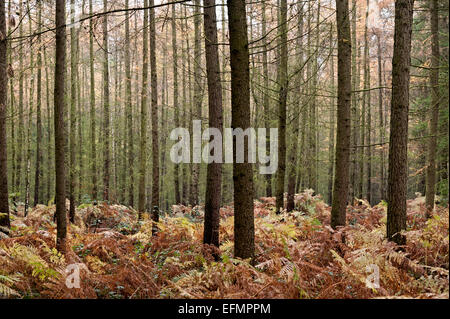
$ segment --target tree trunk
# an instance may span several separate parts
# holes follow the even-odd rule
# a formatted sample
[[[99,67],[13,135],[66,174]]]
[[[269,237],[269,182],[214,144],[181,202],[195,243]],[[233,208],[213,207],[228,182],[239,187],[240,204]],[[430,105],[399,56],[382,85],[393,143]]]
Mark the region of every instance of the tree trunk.
[[[140,118],[141,116],[140,139],[140,154],[139,177],[139,187],[138,204],[139,220],[142,216],[142,214],[145,210],[146,202],[146,190],[145,186],[146,172],[146,166],[147,154],[146,150],[147,146],[147,111],[148,79],[147,81],[148,73],[148,10],[144,10],[143,37],[143,64],[142,71],[141,106],[141,111]],[[144,0],[144,6],[148,6],[148,0]]]
[[[406,207],[407,185],[407,152],[408,130],[409,90],[411,55],[411,41],[413,8],[414,0],[399,0],[395,2],[395,22],[394,45],[392,64],[392,91],[391,108],[390,131],[389,156],[388,193],[387,228],[387,236],[388,240],[393,241],[400,245],[404,245],[407,242],[405,236],[400,234],[401,231],[406,229]]]
[[[10,227],[8,193],[7,147],[6,130],[6,116],[7,94],[7,53],[6,22],[5,1],[1,1],[0,4],[0,226]]]
[[[439,30],[438,1],[435,0],[430,1],[431,23],[431,30],[432,34],[431,39],[432,51],[430,76],[431,96],[431,113],[428,130],[430,135],[428,147],[426,177],[426,200],[425,198],[427,212],[425,213],[429,219],[434,208],[434,204],[436,181],[436,161],[437,139],[439,116],[439,103],[440,99],[439,92],[439,67],[440,63],[439,40]]]
[[[378,65],[378,78],[379,94],[378,98],[379,108],[379,133],[380,143],[384,143],[385,135],[384,119],[383,100],[383,92],[382,85],[383,87],[382,74],[382,65],[381,60],[382,62],[381,39],[381,31],[377,36],[377,47],[378,53],[377,51]],[[384,201],[386,194],[385,187],[385,155],[384,146],[382,145],[380,152],[381,161],[380,166],[380,199]]]
[[[77,80],[76,78],[77,72],[76,49],[76,32],[74,24],[75,20],[75,0],[71,0],[70,4],[71,10],[71,14],[70,39],[70,83],[71,87],[70,94],[70,152],[69,179],[70,179],[69,188],[69,199],[70,203],[69,214],[69,219],[71,223],[74,223],[76,202],[75,198],[77,174],[76,169],[76,155],[77,149],[75,132],[76,134],[76,104],[77,100],[76,91]]]
[[[38,39],[38,45],[37,68],[38,66],[37,75],[37,94],[36,117],[36,157],[35,174],[34,197],[34,207],[41,202],[41,195],[40,191],[41,185],[40,183],[41,179],[41,171],[42,153],[41,149],[42,131],[41,107],[42,101],[42,68],[41,37],[39,34]],[[38,32],[42,31],[41,30],[42,14],[42,3],[40,2],[37,4],[38,8]]]
[[[56,0],[56,13],[55,17],[56,23],[56,39],[55,62],[55,76],[54,99],[55,143],[55,163],[56,183],[55,192],[57,230],[57,239],[56,244],[59,251],[63,253],[66,251],[67,224],[66,217],[65,194],[65,141],[64,136],[65,132],[64,128],[65,98],[64,90],[65,91],[66,46],[65,7],[65,0]]]
[[[201,120],[202,112],[202,94],[201,92],[202,88],[201,65],[201,46],[200,29],[201,21],[200,0],[195,0],[194,17],[194,88],[194,114],[197,118],[193,120]],[[192,166],[191,199],[191,204],[193,207],[199,204],[199,183],[200,167],[199,163],[194,162]],[[197,150],[194,145],[193,152],[194,155],[197,152],[201,151],[201,147]]]
[[[150,8],[150,51],[151,95],[152,119],[152,182],[153,180],[152,189],[152,218],[154,222],[159,222],[159,161],[158,126],[157,82],[156,59],[156,38],[155,15],[154,8]],[[149,5],[154,6],[154,0],[149,0]],[[157,228],[153,226],[153,232],[156,232]]]
[[[179,116],[178,93],[178,61],[177,48],[176,17],[176,4],[172,4],[172,17],[171,21],[172,33],[172,39],[173,61],[173,100],[175,123],[175,127],[179,127],[180,121]],[[179,164],[174,162],[174,181],[175,199],[175,203],[180,205],[181,201],[180,188]]]
[[[336,149],[336,167],[333,192],[333,198],[331,214],[331,225],[334,229],[339,226],[345,226],[346,222],[346,208],[348,196],[349,184],[349,161],[350,133],[351,122],[350,118],[351,96],[351,46],[350,29],[348,5],[348,0],[336,0],[337,13],[338,59],[338,99]]]
[[[215,0],[204,0],[204,21],[205,43],[206,66],[208,89],[209,121],[209,128],[218,129],[221,134],[223,130],[222,107],[222,90],[220,78],[219,58],[217,42],[218,42],[217,29],[216,22],[217,24]],[[219,212],[221,201],[221,191],[222,169],[221,163],[212,162],[207,165],[207,181],[205,199],[205,213],[203,242],[206,244],[212,244],[219,248],[219,227],[220,217]],[[214,152],[219,151],[214,148]]]
[[[102,24],[103,34],[103,48],[102,48],[104,56],[103,59],[103,144],[103,199],[108,203],[110,196],[110,104],[109,97],[110,92],[109,87],[109,67],[108,26],[108,15],[104,15]],[[107,0],[103,0],[103,6],[104,12],[107,12]]]
[[[328,180],[328,203],[332,205],[332,189],[333,185],[334,165],[334,157],[335,149],[334,151],[335,139],[335,98],[333,97],[331,98],[330,119],[329,144],[329,157]],[[336,94],[335,93],[334,62],[333,49],[331,49],[330,60],[331,58],[331,81],[332,95]],[[330,39],[333,40],[333,26],[331,26]],[[333,43],[331,40],[330,48],[333,48]]]
[[[278,124],[279,142],[277,179],[276,188],[276,212],[279,213],[284,209],[284,185],[286,165],[286,112],[287,104],[288,82],[287,66],[288,62],[287,51],[287,0],[281,0],[280,3],[279,39],[280,51],[279,76],[279,105],[278,114],[279,118]]]
[[[229,25],[230,47],[231,83],[232,115],[232,128],[241,128],[244,130],[250,127],[250,107],[249,74],[249,57],[245,2],[244,0],[228,0],[227,2]],[[234,253],[235,257],[246,258],[254,258],[254,238],[253,185],[252,164],[248,162],[248,153],[245,152],[244,163],[236,163],[235,154],[236,146],[234,142],[233,155],[234,159],[233,168],[234,194],[234,242],[235,240]]]
[[[300,111],[303,107],[302,103],[303,99],[302,93],[302,89],[297,89],[295,109],[293,112],[295,119],[293,122],[292,127],[293,140],[289,157],[289,165],[288,182],[287,199],[286,210],[289,212],[295,209],[295,194],[296,178],[297,166],[300,161],[297,160],[299,131],[300,127],[300,117],[304,118]],[[297,64],[300,69],[297,77],[296,86],[302,88],[303,86],[303,14],[303,3],[297,3],[298,13],[298,31],[297,50],[298,60]]]
[[[90,21],[89,41],[90,45],[89,47],[90,53],[89,57],[90,61],[90,138],[91,146],[90,153],[92,185],[92,189],[91,196],[93,201],[97,199],[98,194],[97,183],[97,160],[96,153],[97,155],[96,142],[96,122],[95,99],[95,89],[94,56],[94,39],[93,35],[94,29],[94,23],[92,18]],[[92,15],[93,13],[93,0],[89,0],[89,14]]]

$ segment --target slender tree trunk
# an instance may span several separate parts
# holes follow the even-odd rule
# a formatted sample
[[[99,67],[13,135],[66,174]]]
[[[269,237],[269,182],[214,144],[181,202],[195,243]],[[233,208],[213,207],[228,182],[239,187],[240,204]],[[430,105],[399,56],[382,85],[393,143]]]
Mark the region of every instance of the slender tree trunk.
[[[141,109],[140,148],[139,182],[138,209],[140,219],[145,210],[146,200],[146,190],[145,186],[146,172],[146,166],[147,154],[146,150],[147,146],[147,112],[148,80],[147,81],[148,75],[148,10],[144,10],[143,40],[143,57],[142,80],[141,103]],[[148,0],[144,0],[144,6],[148,6]]]
[[[175,122],[175,126],[179,128],[180,120],[179,116],[178,93],[178,66],[177,43],[176,20],[176,4],[172,4],[172,19],[171,23],[172,31],[172,39],[173,61],[173,101]],[[174,179],[175,201],[176,205],[181,203],[180,185],[179,166],[178,163],[174,163]]]
[[[245,0],[227,0],[229,26],[230,46],[231,82],[232,116],[232,128],[241,128],[244,130],[250,127],[250,101],[249,78],[249,57],[245,2]],[[235,240],[234,253],[235,257],[246,258],[253,258],[255,246],[254,240],[253,183],[252,164],[248,162],[248,152],[245,153],[244,163],[236,163],[235,154],[236,146],[234,142],[233,151],[234,156],[233,170],[234,192],[234,242]]]
[[[278,126],[279,140],[278,163],[276,193],[276,212],[279,213],[284,209],[284,185],[286,165],[286,112],[287,104],[288,82],[287,66],[288,62],[287,51],[287,0],[280,0],[280,6],[279,37],[280,45],[279,81],[279,107],[278,111],[279,121]]]
[[[0,1],[0,226],[10,227],[9,208],[8,200],[7,151],[6,124],[7,87],[7,43],[5,1]]]
[[[297,89],[295,109],[292,111],[296,119],[292,125],[292,129],[293,139],[289,159],[288,187],[286,208],[288,212],[294,210],[295,206],[295,194],[296,178],[297,166],[300,161],[297,160],[298,149],[297,149],[300,125],[300,116],[303,120],[303,115],[300,111],[303,107],[302,103],[303,99],[302,93],[302,89]],[[303,3],[297,2],[298,14],[298,29],[297,50],[298,61],[297,64],[300,70],[297,76],[296,86],[303,87],[303,15]]]
[[[30,50],[30,88],[28,100],[27,100],[29,108],[28,111],[27,123],[26,144],[26,155],[25,182],[25,195],[24,216],[27,216],[28,210],[30,203],[30,180],[31,158],[31,134],[32,118],[34,102],[34,85],[35,81],[33,73],[34,63],[34,54],[33,50]],[[33,27],[31,17],[31,10],[28,2],[27,4],[27,8],[29,20],[29,33],[32,34]],[[32,43],[30,40],[30,48],[32,47]]]
[[[269,82],[268,59],[268,55],[267,36],[266,7],[266,0],[262,1],[262,34],[263,40],[262,44],[263,56],[263,67],[264,89],[263,96],[264,118],[264,125],[266,129],[266,150],[269,150],[270,144],[270,101],[268,92],[269,88]],[[266,197],[272,197],[272,174],[266,174]]]
[[[41,176],[41,169],[42,153],[41,149],[42,131],[41,107],[42,101],[42,68],[41,37],[42,36],[38,35],[38,44],[37,67],[38,67],[37,74],[37,94],[36,117],[36,157],[35,174],[34,197],[34,207],[41,202],[40,190],[41,186],[40,184]],[[42,14],[42,3],[40,2],[36,5],[38,5],[38,32],[42,31],[41,30]]]
[[[202,112],[202,91],[201,64],[201,42],[200,33],[201,21],[200,0],[194,0],[195,5],[194,12],[194,81],[194,103],[195,113],[194,113],[198,120],[201,120]],[[199,163],[193,163],[192,172],[191,195],[191,204],[193,207],[199,204],[199,183],[200,167]],[[196,150],[194,146],[193,152],[201,151],[201,148]]]
[[[51,190],[53,178],[53,170],[54,172],[53,163],[54,162],[53,155],[53,150],[51,138],[52,138],[51,111],[50,90],[49,69],[46,64],[45,70],[46,84],[46,95],[47,117],[47,153],[47,193],[46,202],[48,203],[52,197]],[[47,61],[46,57],[46,51],[44,46],[43,52],[44,61]]]
[[[329,157],[328,180],[328,203],[332,205],[332,190],[333,186],[334,164],[334,157],[335,149],[334,151],[335,141],[335,98],[333,97],[331,98],[330,119],[329,146]],[[331,79],[332,95],[334,95],[335,89],[335,76],[334,78],[335,70],[334,65],[333,46],[333,42],[332,40],[330,45],[331,51],[330,57],[331,61],[331,73],[330,75]],[[330,39],[333,40],[333,25],[331,25]]]
[[[103,152],[103,200],[108,202],[110,198],[110,104],[109,75],[109,60],[108,33],[108,15],[104,15],[102,24],[103,32],[103,55],[104,53],[103,62],[103,141],[104,145]],[[107,0],[103,0],[104,13],[108,11],[107,4]]]
[[[19,122],[17,147],[18,145],[17,154],[17,168],[15,184],[15,188],[16,192],[21,192],[22,180],[23,159],[24,145],[24,122],[23,103],[24,87],[23,89],[24,78],[23,47],[23,42],[19,46],[19,68],[21,71],[19,77],[19,91],[18,116]],[[23,3],[21,0],[19,3],[19,16],[23,17],[22,16],[23,12]],[[23,36],[23,23],[20,23],[19,28],[19,37]]]
[[[382,65],[381,60],[382,62],[381,39],[381,31],[377,36],[377,45],[378,53],[377,51],[378,65],[378,78],[379,94],[378,98],[379,108],[379,131],[380,143],[384,143],[385,135],[384,119],[383,102],[383,92],[382,85],[383,87],[382,74]],[[381,159],[380,168],[380,199],[384,201],[386,194],[385,187],[385,154],[384,147],[381,147],[380,154]]]
[[[209,121],[209,128],[217,129],[222,133],[223,129],[222,106],[222,90],[220,78],[219,58],[217,42],[218,42],[215,0],[204,0],[204,21],[205,43],[206,66],[208,89]],[[203,242],[206,244],[212,244],[219,248],[219,227],[220,217],[219,212],[221,201],[221,190],[222,168],[221,162],[208,163],[207,170],[207,181],[205,199],[205,213]],[[214,148],[214,152],[218,151]]]
[[[65,99],[65,90],[66,46],[65,7],[65,0],[56,0],[56,39],[55,62],[55,78],[54,99],[55,139],[55,162],[56,184],[55,190],[56,192],[56,210],[57,232],[57,239],[56,244],[59,251],[64,253],[66,249],[67,223],[66,218],[65,193],[65,142],[64,137],[65,131],[64,127]]]
[[[91,144],[90,157],[91,170],[92,184],[92,188],[91,199],[96,200],[98,195],[97,182],[97,160],[96,153],[97,155],[96,144],[96,121],[95,98],[95,80],[94,59],[95,61],[94,52],[94,24],[91,18],[90,23],[89,39],[90,47],[90,53],[89,57],[90,61],[90,140]],[[93,0],[89,0],[89,14],[92,15],[93,13]]]
[[[154,8],[150,8],[150,49],[151,95],[152,117],[152,176],[153,180],[152,189],[152,218],[154,222],[159,222],[159,164],[158,160],[159,156],[158,133],[158,113],[157,90],[156,52],[156,36],[155,15]],[[154,6],[154,0],[149,0],[149,5]],[[152,232],[156,232],[157,229],[155,225]]]
[[[414,0],[397,0],[395,3],[395,22],[394,45],[392,64],[392,91],[391,108],[390,131],[389,156],[388,193],[387,228],[387,236],[388,240],[393,241],[400,245],[406,244],[406,237],[399,232],[406,229],[406,207],[407,185],[407,152],[408,130],[409,90],[411,55],[411,41],[413,8]]]
[[[76,77],[77,73],[76,48],[76,32],[74,24],[75,20],[75,0],[71,0],[70,4],[71,10],[71,22],[72,24],[70,28],[70,78],[70,128],[70,154],[69,177],[70,181],[69,186],[69,199],[70,203],[69,214],[69,219],[72,224],[74,222],[75,214],[76,200],[75,200],[77,172],[76,171],[76,154],[77,150],[76,141],[76,127],[77,123],[76,112],[76,105],[77,101],[76,90],[77,81]]]
[[[431,0],[430,2],[432,42],[432,52],[430,77],[431,95],[431,113],[428,130],[430,135],[428,147],[427,159],[426,182],[426,200],[427,218],[430,218],[434,208],[434,204],[436,181],[436,159],[437,139],[439,116],[439,103],[440,99],[439,92],[439,67],[440,63],[439,40],[439,31],[438,0]]]
[[[126,149],[127,161],[128,169],[125,171],[128,171],[127,183],[128,205],[133,208],[134,202],[133,190],[134,188],[134,165],[133,161],[134,157],[133,140],[133,115],[132,92],[131,84],[132,78],[131,73],[130,50],[130,18],[129,13],[127,10],[125,13],[125,74],[126,80],[125,91],[126,111],[125,109],[126,117],[127,139]],[[125,9],[128,9],[129,5],[129,0],[125,0]]]
[[[336,160],[336,167],[333,192],[331,216],[331,226],[334,228],[346,225],[346,208],[348,196],[349,184],[349,169],[348,165],[349,161],[351,120],[350,119],[351,95],[351,45],[348,0],[336,0],[337,16],[338,56],[338,108],[337,115]]]

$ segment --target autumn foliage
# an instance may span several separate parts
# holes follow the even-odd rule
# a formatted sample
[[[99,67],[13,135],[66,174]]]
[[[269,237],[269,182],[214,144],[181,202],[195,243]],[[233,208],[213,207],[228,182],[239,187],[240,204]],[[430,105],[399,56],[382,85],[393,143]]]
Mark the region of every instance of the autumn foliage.
[[[82,205],[77,209],[75,223],[70,225],[69,238],[70,251],[63,257],[55,248],[56,227],[53,220],[54,206],[36,206],[25,219],[20,212],[12,217],[12,227],[8,237],[0,240],[0,295],[13,298],[281,298],[449,298],[449,234],[448,207],[437,207],[434,215],[430,220],[425,219],[423,197],[408,201],[408,214],[407,245],[400,249],[385,239],[386,206],[382,203],[371,208],[367,202],[359,200],[347,208],[347,226],[334,231],[330,226],[330,207],[319,198],[307,191],[296,195],[296,210],[291,213],[275,214],[274,198],[263,198],[255,203],[255,262],[233,258],[233,207],[221,208],[220,236],[221,242],[220,249],[202,244],[203,228],[203,207],[174,207],[172,212],[161,218],[157,235],[152,237],[152,225],[148,217],[138,222],[136,212],[124,206],[114,205]],[[67,288],[66,283],[66,265],[74,263],[80,266],[80,288]],[[379,268],[379,288],[367,288],[366,280],[374,264]],[[221,261],[215,261],[214,254],[221,256]]]

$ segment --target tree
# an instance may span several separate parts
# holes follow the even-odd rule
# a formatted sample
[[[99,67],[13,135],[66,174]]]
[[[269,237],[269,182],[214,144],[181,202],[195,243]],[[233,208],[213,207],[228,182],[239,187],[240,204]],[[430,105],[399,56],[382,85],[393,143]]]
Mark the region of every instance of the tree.
[[[284,207],[284,185],[286,165],[286,112],[287,104],[288,84],[287,63],[288,65],[287,48],[287,0],[280,0],[280,13],[279,30],[280,52],[279,75],[279,102],[278,114],[279,120],[278,124],[279,138],[278,164],[276,190],[276,212],[279,214]]]
[[[65,91],[66,43],[65,8],[65,0],[56,0],[56,12],[55,16],[56,26],[55,72],[54,99],[55,144],[55,165],[56,183],[55,192],[57,231],[57,237],[56,244],[59,251],[64,253],[66,250],[67,224],[66,217],[65,194],[65,150],[64,129],[65,125],[64,121],[65,107]]]
[[[41,185],[41,177],[42,173],[41,169],[42,155],[41,143],[42,137],[42,120],[41,116],[42,94],[42,50],[41,35],[38,35],[38,46],[37,65],[38,69],[37,72],[37,94],[36,117],[36,157],[35,174],[34,197],[34,206],[40,203],[42,195],[40,191]],[[38,2],[38,32],[40,32],[42,23],[42,2]]]
[[[350,120],[351,78],[351,45],[348,0],[336,0],[338,55],[338,87],[337,110],[337,133],[336,140],[335,173],[332,202],[331,219],[331,225],[334,229],[339,226],[344,226],[346,222],[346,207],[348,195],[349,177],[349,169],[350,133],[351,118]]]
[[[194,80],[194,110],[193,115],[197,116],[197,119],[201,119],[202,113],[202,88],[201,65],[201,40],[200,29],[201,25],[200,0],[194,0],[195,7],[194,11],[194,68],[193,72]],[[198,188],[200,171],[200,165],[194,162],[192,165],[191,197],[190,203],[193,207],[199,204],[199,190]],[[196,150],[194,145],[193,153],[201,151],[201,149]]]
[[[9,213],[8,194],[7,157],[6,123],[7,88],[7,43],[6,22],[5,1],[1,1],[0,4],[0,226],[4,226],[9,227],[10,225]]]
[[[69,199],[70,203],[69,212],[69,216],[70,222],[74,223],[76,203],[75,197],[77,172],[76,171],[76,155],[77,149],[75,132],[76,134],[76,105],[77,99],[76,92],[77,78],[76,80],[77,72],[77,50],[76,46],[77,36],[75,28],[75,0],[70,1],[71,14],[70,41],[70,113],[70,135],[69,140],[70,145],[69,178],[70,181],[69,186]]]
[[[143,59],[142,78],[141,105],[141,117],[140,144],[139,177],[139,183],[138,206],[139,218],[142,218],[141,214],[145,211],[146,201],[146,190],[145,186],[147,154],[146,150],[147,146],[147,113],[148,79],[147,81],[148,73],[148,10],[144,10],[143,42],[143,48],[142,55]],[[148,1],[144,0],[144,6],[148,6]]]
[[[286,210],[289,212],[293,210],[295,206],[295,191],[296,179],[297,163],[299,162],[297,159],[298,147],[297,149],[298,141],[297,139],[300,126],[299,119],[304,117],[300,111],[303,107],[302,103],[303,99],[301,90],[297,90],[296,101],[295,108],[293,112],[296,119],[293,121],[292,128],[292,133],[294,136],[291,147],[289,158],[288,188],[287,193],[287,199]],[[298,11],[298,33],[297,46],[298,66],[300,69],[297,76],[297,85],[303,86],[303,37],[303,4],[299,2],[297,3]]]
[[[94,24],[92,19],[90,20],[89,39],[89,47],[90,83],[90,140],[91,144],[90,155],[91,172],[92,182],[92,189],[91,194],[92,200],[96,200],[98,195],[97,184],[97,174],[96,141],[96,121],[95,98],[95,86],[94,49],[94,35],[93,37],[94,29]],[[93,0],[89,0],[89,14],[92,15],[93,13]]]
[[[392,89],[391,108],[390,129],[389,152],[388,193],[387,228],[387,239],[401,245],[406,244],[406,238],[401,233],[406,227],[407,167],[408,116],[409,106],[409,88],[411,56],[411,41],[413,8],[414,0],[399,0],[395,2],[395,19],[394,48],[392,62]]]
[[[150,34],[150,62],[151,84],[151,98],[152,120],[152,197],[151,201],[152,205],[152,218],[154,222],[159,222],[159,167],[158,120],[157,84],[156,57],[156,44],[155,42],[156,38],[155,15],[154,8],[150,8],[149,18],[150,20],[150,26],[149,30]],[[149,5],[150,7],[154,6],[154,0],[149,0]],[[153,227],[153,231],[156,232],[156,227]]]
[[[179,116],[178,93],[178,61],[177,48],[176,17],[176,4],[172,4],[172,17],[171,21],[172,33],[172,39],[173,61],[173,102],[175,122],[175,126],[179,128],[180,120]],[[176,205],[181,203],[180,185],[179,166],[178,163],[174,163],[174,179],[175,201]]]
[[[439,103],[440,99],[439,92],[439,67],[440,63],[439,40],[439,31],[438,0],[430,0],[431,26],[431,41],[432,51],[430,77],[431,95],[431,110],[428,130],[430,135],[429,140],[427,158],[426,181],[426,189],[425,198],[427,213],[426,212],[427,218],[431,217],[431,213],[434,209],[436,180],[436,159],[437,139],[439,116]]]
[[[205,43],[206,69],[207,73],[209,116],[209,127],[217,129],[222,133],[223,124],[222,111],[222,90],[220,78],[220,74],[218,48],[216,44],[218,40],[216,22],[217,24],[215,0],[204,0],[204,21]],[[207,165],[207,181],[205,199],[205,209],[204,232],[203,242],[206,244],[212,244],[219,248],[219,227],[220,217],[219,213],[221,201],[221,193],[222,167],[221,163],[212,162]],[[214,149],[215,153],[218,150]]]
[[[110,104],[109,97],[110,99],[109,80],[109,63],[108,40],[108,16],[106,13],[103,18],[102,26],[103,32],[103,44],[102,42],[103,50],[103,99],[103,147],[103,200],[109,201],[110,193]],[[108,12],[107,5],[107,0],[103,0],[103,6],[104,12]]]
[[[227,0],[229,26],[230,48],[231,84],[232,122],[232,128],[241,128],[244,130],[250,127],[250,101],[249,78],[249,56],[245,1],[243,0]],[[253,177],[252,164],[248,162],[248,153],[245,152],[244,163],[236,163],[236,146],[233,142],[233,154],[234,208],[234,242],[235,240],[234,253],[235,257],[246,258],[254,258],[254,232]]]

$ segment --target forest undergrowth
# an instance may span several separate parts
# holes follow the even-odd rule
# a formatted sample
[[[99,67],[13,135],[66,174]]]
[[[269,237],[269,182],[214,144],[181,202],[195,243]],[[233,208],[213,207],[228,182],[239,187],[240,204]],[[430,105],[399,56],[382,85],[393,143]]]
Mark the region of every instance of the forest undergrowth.
[[[400,249],[386,239],[386,206],[383,202],[373,207],[361,199],[347,208],[347,226],[334,231],[330,226],[330,207],[318,196],[312,196],[311,190],[296,195],[296,210],[290,213],[274,214],[275,198],[262,198],[255,202],[255,262],[233,258],[233,207],[228,206],[221,208],[220,249],[202,244],[203,232],[203,212],[201,207],[173,206],[170,213],[162,214],[157,235],[152,237],[152,222],[146,214],[143,221],[137,221],[137,212],[122,205],[86,204],[77,207],[75,223],[69,225],[68,250],[64,257],[55,249],[56,227],[53,218],[55,207],[39,205],[23,217],[23,208],[11,215],[11,230],[0,241],[0,296],[11,298],[449,298],[449,207],[437,206],[432,219],[425,220],[424,197],[408,200],[406,246]],[[80,288],[69,288],[66,284],[66,266],[76,263],[80,270]],[[379,288],[367,288],[366,280],[376,267],[379,273]]]

